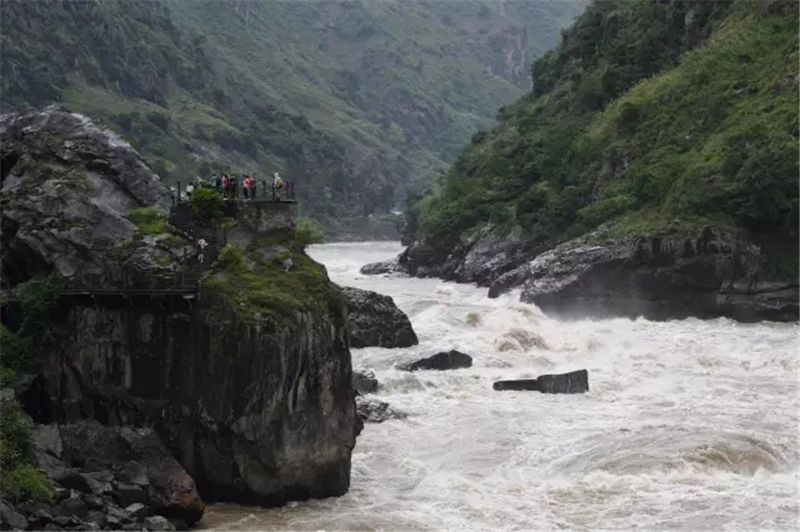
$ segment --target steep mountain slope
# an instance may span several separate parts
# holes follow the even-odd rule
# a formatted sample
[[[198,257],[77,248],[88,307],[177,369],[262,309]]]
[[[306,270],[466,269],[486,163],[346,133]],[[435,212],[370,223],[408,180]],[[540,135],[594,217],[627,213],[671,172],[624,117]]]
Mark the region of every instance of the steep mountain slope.
[[[518,270],[544,251],[603,226],[580,243],[583,247],[601,242],[626,242],[627,248],[609,253],[629,267],[641,266],[645,257],[675,262],[703,255],[711,264],[702,289],[710,292],[748,276],[747,294],[772,290],[757,284],[768,279],[781,286],[796,286],[798,222],[798,72],[797,1],[674,1],[658,2],[616,0],[594,2],[566,33],[560,46],[533,64],[533,92],[500,111],[502,123],[476,135],[434,191],[416,203],[410,214],[418,244],[409,253],[412,271],[491,283],[499,281],[495,293],[559,270],[571,275],[598,258],[582,257],[567,265],[562,253],[573,253],[575,246],[565,246],[544,265]],[[635,287],[623,291],[631,299],[670,297]],[[659,283],[668,290],[681,275],[687,284],[688,272],[672,272]],[[474,264],[491,249],[492,268],[482,269]],[[731,313],[716,304],[708,313]],[[509,260],[498,263],[499,244]],[[592,279],[593,286],[606,286],[602,280]],[[499,280],[505,272],[514,270],[515,274]],[[788,314],[796,315],[796,300]]]
[[[396,3],[343,1],[305,2],[98,2],[2,2],[2,106],[6,110],[57,102],[101,120],[135,142],[160,175],[173,180],[218,170],[257,171],[263,176],[277,169],[296,181],[304,212],[329,225],[342,216],[384,212],[395,207],[409,185],[443,167],[475,128],[491,123],[496,107],[523,93],[528,62],[556,43],[557,31],[579,12],[582,2],[477,1]]]

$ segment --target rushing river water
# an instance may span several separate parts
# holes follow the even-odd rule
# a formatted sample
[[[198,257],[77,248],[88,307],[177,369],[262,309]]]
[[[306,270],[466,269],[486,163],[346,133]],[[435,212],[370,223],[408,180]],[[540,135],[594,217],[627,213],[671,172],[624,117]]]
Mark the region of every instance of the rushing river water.
[[[399,350],[372,348],[353,350],[354,367],[373,368],[382,386],[377,396],[411,415],[408,419],[366,425],[354,449],[351,492],[343,497],[297,503],[271,510],[218,504],[207,509],[204,527],[229,530],[346,529],[354,530],[643,529],[797,529],[800,492],[798,345],[800,329],[796,324],[739,324],[726,319],[659,322],[623,319],[565,322],[550,319],[534,306],[519,303],[515,294],[490,301],[485,289],[428,279],[362,276],[358,271],[362,264],[395,256],[401,249],[397,242],[317,245],[309,253],[326,266],[334,282],[388,294],[411,319],[421,345]],[[492,381],[585,368],[589,370],[590,393],[579,395],[544,395],[534,392],[493,392]],[[474,367],[452,371],[404,373],[391,368],[396,362],[455,348],[474,356]]]

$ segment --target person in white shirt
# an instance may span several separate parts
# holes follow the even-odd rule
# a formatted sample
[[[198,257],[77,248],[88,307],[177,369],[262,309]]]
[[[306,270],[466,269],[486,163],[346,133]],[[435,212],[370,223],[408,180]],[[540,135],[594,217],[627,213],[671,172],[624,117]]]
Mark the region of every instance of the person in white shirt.
[[[205,263],[204,262],[204,251],[208,244],[206,240],[202,238],[198,240],[197,245],[199,249],[198,259],[201,264]]]

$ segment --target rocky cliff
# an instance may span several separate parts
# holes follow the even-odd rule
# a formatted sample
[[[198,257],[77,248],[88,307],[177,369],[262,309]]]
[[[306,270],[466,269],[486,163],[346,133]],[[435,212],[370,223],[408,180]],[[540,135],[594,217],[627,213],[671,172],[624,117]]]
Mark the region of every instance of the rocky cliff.
[[[2,156],[2,258],[4,298],[3,337],[21,345],[42,347],[35,361],[20,362],[26,355],[4,350],[3,365],[15,363],[24,375],[14,383],[25,410],[39,423],[77,424],[92,419],[104,426],[153,427],[174,458],[194,480],[203,499],[275,505],[291,500],[342,495],[349,489],[351,455],[357,429],[347,336],[347,306],[338,289],[329,281],[323,268],[306,257],[283,210],[272,224],[268,210],[250,209],[233,232],[246,250],[230,242],[213,267],[198,266],[194,246],[167,222],[169,191],[127,143],[83,117],[55,107],[0,117]],[[26,288],[35,285],[50,291],[46,316],[53,341],[38,342],[26,327]],[[210,277],[200,294],[125,291],[131,276],[151,281],[150,286],[167,286],[187,270]],[[92,296],[63,290],[86,285],[88,278],[106,291]]]
[[[498,111],[498,123],[489,130],[476,133],[448,172],[408,209],[409,230],[414,241],[395,263],[365,267],[365,272],[404,270],[418,276],[435,276],[493,286],[492,295],[513,287],[522,287],[522,297],[548,312],[569,315],[619,315],[664,318],[728,316],[741,319],[798,319],[798,134],[796,104],[798,96],[797,2],[779,0],[757,3],[740,0],[666,0],[662,2],[608,0],[592,3],[563,35],[560,45],[532,64],[532,93]]]

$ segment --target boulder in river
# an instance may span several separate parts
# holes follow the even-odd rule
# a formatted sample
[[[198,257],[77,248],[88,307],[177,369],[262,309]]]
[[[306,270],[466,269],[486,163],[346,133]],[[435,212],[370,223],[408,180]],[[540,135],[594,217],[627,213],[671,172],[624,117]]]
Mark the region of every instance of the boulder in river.
[[[377,391],[379,383],[373,371],[369,370],[353,370],[351,378],[352,386],[357,395],[362,395],[374,393]]]
[[[407,316],[396,305],[391,297],[374,292],[351,287],[343,287],[342,290],[347,300],[349,313],[348,326],[350,337],[350,346],[354,348],[371,347],[403,348],[418,344],[418,339]]]
[[[452,369],[467,368],[472,366],[472,357],[456,350],[451,350],[447,352],[441,352],[426,358],[418,360],[414,362],[401,365],[397,368],[406,371],[429,370],[447,370]]]
[[[588,377],[588,371],[584,369],[563,374],[550,374],[542,375],[535,379],[507,380],[496,381],[493,385],[493,389],[499,391],[538,391],[542,393],[559,394],[565,394],[584,393],[589,390]]]
[[[403,419],[407,417],[405,413],[398,411],[387,403],[373,397],[356,396],[356,408],[358,414],[364,422],[379,423],[392,419]]]

